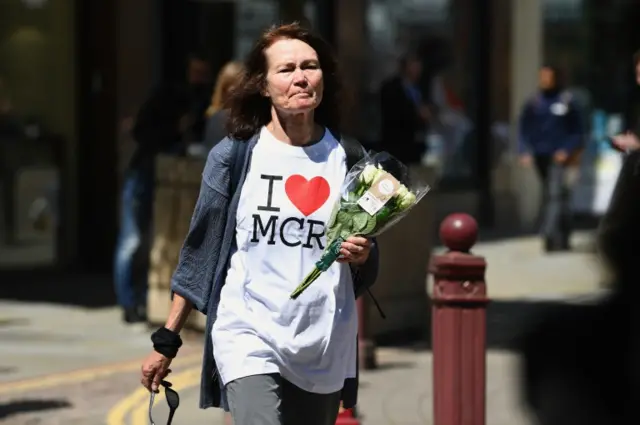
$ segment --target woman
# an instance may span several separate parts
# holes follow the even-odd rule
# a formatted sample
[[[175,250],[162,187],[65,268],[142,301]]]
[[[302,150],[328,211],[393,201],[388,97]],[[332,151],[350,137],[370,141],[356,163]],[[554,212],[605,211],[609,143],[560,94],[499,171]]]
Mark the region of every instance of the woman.
[[[237,83],[243,72],[243,65],[239,62],[232,61],[227,63],[218,74],[214,91],[212,97],[211,105],[206,112],[207,122],[205,132],[204,143],[207,148],[207,152],[222,139],[228,135],[225,126],[228,116],[228,111],[226,108],[228,101],[230,92],[234,84]]]
[[[208,314],[200,407],[222,406],[231,411],[235,425],[284,424],[334,425],[341,400],[347,408],[355,405],[357,394],[357,325],[355,297],[375,281],[378,263],[375,244],[362,237],[351,237],[342,245],[340,262],[333,265],[295,301],[288,296],[318,260],[325,245],[324,230],[347,170],[348,144],[336,138],[340,128],[340,86],[335,59],[327,43],[295,23],[270,29],[260,38],[246,61],[246,73],[231,95],[228,124],[230,137],[217,144],[209,155],[194,216],[172,281],[173,301],[167,324],[153,335],[154,349],[142,366],[142,384],[152,391],[156,391],[181,343],[179,333],[192,307]],[[242,165],[237,191],[232,189],[237,163]],[[247,154],[237,161],[233,153],[243,146]]]

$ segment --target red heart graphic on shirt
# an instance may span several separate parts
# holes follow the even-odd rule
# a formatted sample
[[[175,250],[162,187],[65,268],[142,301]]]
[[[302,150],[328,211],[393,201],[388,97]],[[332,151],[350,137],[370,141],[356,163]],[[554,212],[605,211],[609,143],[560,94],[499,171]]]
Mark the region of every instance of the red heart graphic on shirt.
[[[292,175],[286,180],[285,187],[286,194],[290,200],[303,215],[308,216],[322,207],[329,197],[330,193],[330,188],[328,182],[323,177],[317,176],[309,180],[300,175]]]

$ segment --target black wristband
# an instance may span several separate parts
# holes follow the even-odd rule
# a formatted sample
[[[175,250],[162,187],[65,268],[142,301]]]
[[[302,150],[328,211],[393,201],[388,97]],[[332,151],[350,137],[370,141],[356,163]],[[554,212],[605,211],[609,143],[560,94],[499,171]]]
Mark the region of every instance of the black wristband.
[[[175,358],[179,349],[182,345],[182,340],[179,334],[164,327],[161,327],[151,335],[151,341],[152,341],[154,350],[168,358]]]

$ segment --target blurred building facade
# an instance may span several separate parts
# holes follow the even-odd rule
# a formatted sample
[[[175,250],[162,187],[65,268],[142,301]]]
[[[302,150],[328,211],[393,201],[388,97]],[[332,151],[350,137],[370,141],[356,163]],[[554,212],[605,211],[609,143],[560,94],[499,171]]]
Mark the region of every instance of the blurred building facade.
[[[420,47],[442,112],[443,172],[438,185],[438,209],[470,211],[488,224],[531,224],[536,210],[535,179],[515,166],[515,124],[522,102],[535,90],[538,66],[549,60],[566,69],[571,84],[586,93],[590,106],[625,115],[630,122],[636,112],[630,56],[640,45],[640,32],[635,25],[640,14],[640,4],[632,0],[354,0],[186,0],[182,1],[142,0],[83,1],[79,0],[6,0],[0,3],[0,106],[2,206],[2,241],[14,240],[0,245],[0,268],[78,267],[109,272],[118,221],[119,180],[134,146],[125,126],[152,88],[161,81],[183,79],[187,54],[197,48],[208,53],[214,75],[229,59],[242,59],[259,33],[274,22],[304,15],[337,49],[349,88],[355,93],[358,104],[349,120],[349,131],[374,149],[379,136],[377,94],[381,81],[393,73],[401,52]],[[14,124],[22,128],[28,137],[13,137]]]

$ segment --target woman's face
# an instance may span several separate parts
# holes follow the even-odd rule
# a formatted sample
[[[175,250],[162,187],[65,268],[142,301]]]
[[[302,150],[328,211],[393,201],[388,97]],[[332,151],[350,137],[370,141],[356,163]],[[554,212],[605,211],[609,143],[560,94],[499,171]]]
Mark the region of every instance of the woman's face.
[[[270,98],[273,106],[280,112],[295,114],[309,111],[314,109],[321,103],[323,92],[323,75],[317,53],[313,48],[304,42],[296,39],[282,39],[277,41],[265,50],[265,54],[267,65],[266,86],[263,94]]]

